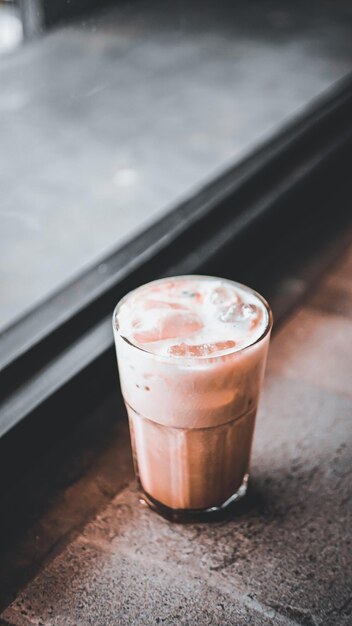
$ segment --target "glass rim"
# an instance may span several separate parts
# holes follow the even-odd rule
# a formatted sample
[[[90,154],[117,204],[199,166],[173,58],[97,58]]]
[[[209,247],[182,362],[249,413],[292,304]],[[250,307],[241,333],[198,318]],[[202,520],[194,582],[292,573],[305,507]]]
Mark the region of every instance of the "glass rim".
[[[272,328],[273,324],[273,316],[271,308],[266,299],[257,291],[245,284],[226,278],[221,277],[197,274],[184,274],[186,275],[167,276],[144,283],[126,293],[118,302],[115,307],[113,312],[112,319],[113,332],[117,334],[125,343],[147,355],[152,356],[158,360],[162,360],[176,364],[184,362],[190,362],[194,363],[227,358],[251,348],[261,341],[268,335]],[[135,343],[123,335],[116,326],[116,320],[119,310],[124,302],[133,294],[146,286],[156,284],[168,280],[180,280],[183,279],[206,279],[217,280],[233,284],[251,293],[257,297],[263,305],[267,314],[267,323],[261,335],[250,343],[240,348],[235,347],[219,355],[177,356],[170,354],[161,355],[146,349]]]

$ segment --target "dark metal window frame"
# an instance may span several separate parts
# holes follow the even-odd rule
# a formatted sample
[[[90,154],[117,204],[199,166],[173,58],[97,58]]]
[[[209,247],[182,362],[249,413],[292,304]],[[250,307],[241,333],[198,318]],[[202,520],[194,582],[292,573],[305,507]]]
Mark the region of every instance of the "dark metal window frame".
[[[112,4],[112,0],[18,0],[21,16],[24,34],[26,39],[37,37],[47,30],[56,26],[82,17],[86,20],[90,20],[90,14],[107,6]]]
[[[165,275],[184,273],[219,273],[249,282],[264,292],[269,281],[285,263],[287,252],[297,245],[309,245],[309,235],[315,227],[329,229],[330,220],[339,220],[339,206],[344,216],[343,197],[345,186],[350,184],[349,165],[352,161],[352,79],[348,77],[267,142],[240,163],[233,166],[187,201],[183,202],[144,231],[50,297],[0,335],[0,477],[13,465],[19,471],[47,439],[55,437],[78,419],[116,383],[116,365],[114,361],[111,316],[114,305],[126,292],[143,282]],[[341,195],[341,202],[332,215],[331,197]],[[307,204],[315,209],[307,211]]]

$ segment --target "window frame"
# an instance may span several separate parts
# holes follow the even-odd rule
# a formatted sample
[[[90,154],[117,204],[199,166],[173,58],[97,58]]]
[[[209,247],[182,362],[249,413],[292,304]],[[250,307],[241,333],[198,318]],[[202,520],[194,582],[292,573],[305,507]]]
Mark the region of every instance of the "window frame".
[[[241,162],[237,163],[108,256],[44,300],[0,335],[0,478],[0,490],[6,483],[6,468],[16,473],[51,439],[70,428],[116,384],[116,368],[111,327],[111,314],[116,303],[126,292],[144,282],[166,275],[215,272],[236,262],[237,276],[263,290],[265,274],[274,275],[277,270],[279,256],[285,257],[285,245],[278,252],[277,241],[283,238],[289,248],[293,232],[300,234],[308,218],[303,207],[305,199],[321,203],[319,218],[328,224],[337,217],[331,213],[331,203],[324,208],[324,198],[327,193],[349,182],[348,161],[352,154],[352,77],[348,76],[316,100],[299,115]],[[255,245],[261,258],[250,258],[246,251]]]

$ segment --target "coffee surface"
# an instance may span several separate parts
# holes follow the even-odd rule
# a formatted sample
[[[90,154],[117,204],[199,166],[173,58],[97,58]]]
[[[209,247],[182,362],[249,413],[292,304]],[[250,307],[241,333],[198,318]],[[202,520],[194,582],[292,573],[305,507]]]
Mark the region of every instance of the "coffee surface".
[[[163,279],[147,284],[130,293],[120,306],[115,321],[122,336],[132,343],[145,350],[157,355],[179,357],[192,357],[196,358],[217,356],[239,350],[256,342],[264,332],[268,322],[268,314],[265,305],[256,293],[240,284],[217,278],[196,276]]]

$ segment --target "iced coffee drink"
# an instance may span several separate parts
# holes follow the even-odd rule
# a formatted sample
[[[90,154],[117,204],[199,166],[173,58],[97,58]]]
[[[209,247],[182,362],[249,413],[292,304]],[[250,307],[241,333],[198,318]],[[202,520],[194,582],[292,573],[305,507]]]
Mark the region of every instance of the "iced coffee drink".
[[[250,454],[259,395],[263,378],[272,322],[270,308],[261,296],[247,287],[225,279],[199,276],[184,276],[153,281],[127,294],[115,308],[113,323],[122,392],[128,412],[135,469],[144,499],[161,513],[174,520],[203,517],[225,509],[245,493],[248,477]]]

